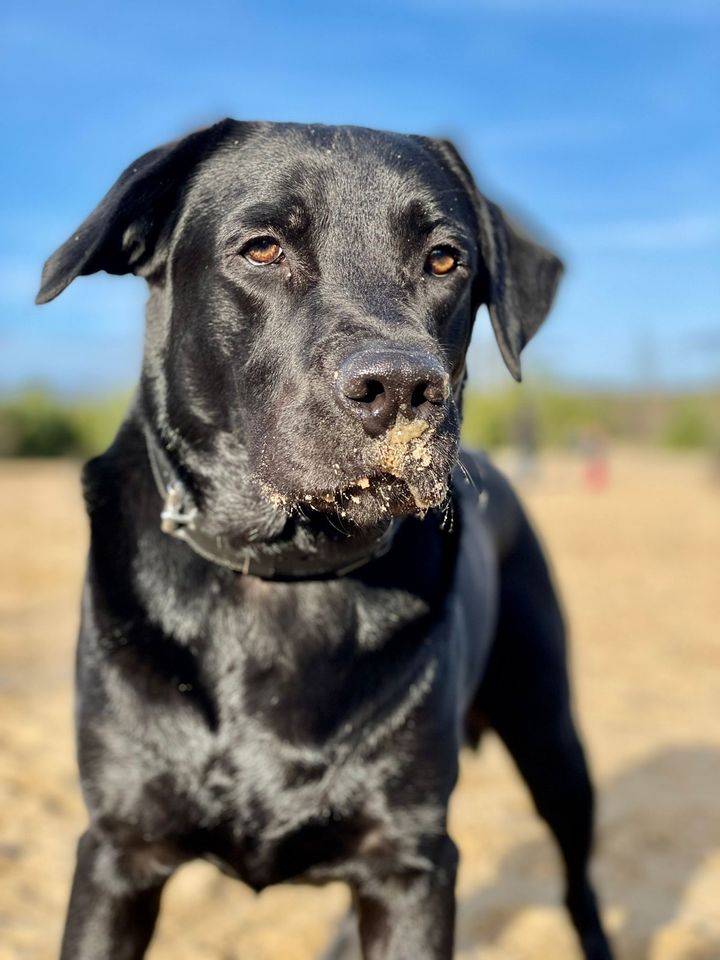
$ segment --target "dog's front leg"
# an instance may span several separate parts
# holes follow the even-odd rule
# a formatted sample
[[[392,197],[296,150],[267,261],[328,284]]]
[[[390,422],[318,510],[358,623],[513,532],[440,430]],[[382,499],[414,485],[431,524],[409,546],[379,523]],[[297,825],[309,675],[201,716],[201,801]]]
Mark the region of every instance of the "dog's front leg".
[[[453,953],[455,913],[455,882],[458,858],[456,847],[449,837],[444,837],[433,853],[432,868],[370,879],[355,891],[362,951],[364,960],[451,960]]]
[[[152,936],[159,909],[162,887],[176,864],[167,861],[157,849],[119,850],[89,831],[80,838],[75,873],[61,952],[61,960],[141,960]]]

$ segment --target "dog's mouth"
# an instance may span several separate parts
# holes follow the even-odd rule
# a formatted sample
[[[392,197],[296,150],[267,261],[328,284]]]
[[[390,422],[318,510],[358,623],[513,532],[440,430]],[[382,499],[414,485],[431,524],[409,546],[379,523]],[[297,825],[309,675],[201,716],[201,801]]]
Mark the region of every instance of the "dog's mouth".
[[[374,442],[369,456],[365,457],[364,468],[351,473],[338,462],[330,464],[334,482],[284,493],[266,488],[266,494],[277,508],[302,516],[306,509],[337,516],[340,521],[364,528],[385,522],[394,517],[413,515],[424,516],[430,509],[443,507],[448,498],[450,473],[457,453],[457,439],[446,432],[439,433],[425,421],[399,419],[386,435]]]

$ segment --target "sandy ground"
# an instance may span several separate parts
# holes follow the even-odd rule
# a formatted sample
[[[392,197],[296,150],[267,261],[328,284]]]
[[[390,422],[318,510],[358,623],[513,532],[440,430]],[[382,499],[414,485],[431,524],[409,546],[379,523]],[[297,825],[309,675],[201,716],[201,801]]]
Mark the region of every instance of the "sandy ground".
[[[544,462],[540,478],[526,488],[525,497],[553,557],[573,631],[573,664],[579,712],[600,792],[596,875],[620,960],[719,960],[720,948],[720,491],[702,458],[620,452],[613,456],[610,488],[597,493],[584,488],[578,463],[558,456]],[[75,775],[71,726],[71,685],[74,636],[86,535],[74,464],[0,462],[0,959],[44,960],[55,956],[71,874],[75,838],[84,825],[84,814]],[[462,851],[457,956],[463,960],[570,960],[579,957],[562,909],[555,853],[499,743],[488,737],[479,756],[466,756],[452,811],[452,831]],[[170,884],[150,960],[258,960],[311,958],[324,943],[347,901],[344,889],[276,888],[256,897],[203,863],[185,867]]]

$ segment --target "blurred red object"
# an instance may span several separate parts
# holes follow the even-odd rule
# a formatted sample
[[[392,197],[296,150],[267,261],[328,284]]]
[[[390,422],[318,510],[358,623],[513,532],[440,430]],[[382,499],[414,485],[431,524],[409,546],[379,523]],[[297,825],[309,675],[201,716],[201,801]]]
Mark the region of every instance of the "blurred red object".
[[[598,458],[590,461],[586,464],[584,472],[584,482],[587,487],[594,490],[601,490],[607,487],[609,483],[609,466],[607,460]]]

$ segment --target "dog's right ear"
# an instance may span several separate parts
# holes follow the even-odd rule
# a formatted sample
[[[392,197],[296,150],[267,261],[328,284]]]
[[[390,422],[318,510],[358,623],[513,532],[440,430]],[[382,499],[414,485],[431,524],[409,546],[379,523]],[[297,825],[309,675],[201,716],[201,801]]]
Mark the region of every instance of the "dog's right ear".
[[[236,121],[227,119],[144,154],[128,167],[96,208],[77,230],[45,263],[36,303],[43,304],[55,299],[78,275],[87,275],[103,270],[112,274],[135,273],[146,277],[158,267],[162,256],[161,241],[167,234],[166,229],[178,208],[182,190],[189,176],[203,158],[209,155],[233,127],[240,126]]]
[[[540,326],[549,312],[563,271],[563,263],[553,252],[529,235],[506,215],[501,208],[484,196],[476,186],[473,176],[453,144],[446,140],[430,140],[423,138],[451,170],[473,202],[478,225],[479,245],[485,272],[478,277],[475,303],[486,302],[492,325],[503,358],[513,378],[521,380],[520,353]]]

